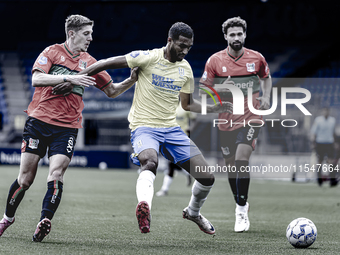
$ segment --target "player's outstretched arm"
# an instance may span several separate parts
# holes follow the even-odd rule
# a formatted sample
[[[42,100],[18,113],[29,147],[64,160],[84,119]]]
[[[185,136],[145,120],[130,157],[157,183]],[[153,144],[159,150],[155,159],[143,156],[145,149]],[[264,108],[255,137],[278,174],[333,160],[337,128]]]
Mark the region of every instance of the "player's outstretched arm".
[[[217,94],[229,92],[231,91],[224,85],[235,86],[235,83],[231,80],[231,76],[227,76],[229,77],[221,84],[216,84],[212,85],[212,86],[215,91],[211,90],[210,87],[203,84],[200,84],[200,88],[203,88],[199,90],[199,96],[201,96],[203,94],[208,94],[208,91],[212,96],[216,97],[215,90],[217,93]]]
[[[95,79],[96,78],[85,75],[81,75],[77,76],[73,75],[53,75],[44,73],[39,71],[35,71],[32,76],[32,86],[34,87],[38,87],[55,86],[58,84],[65,82],[69,82],[74,85],[78,85],[87,87],[91,85],[95,85]]]
[[[130,77],[119,83],[111,83],[108,87],[104,89],[105,94],[109,97],[112,98],[114,98],[125,92],[127,90],[133,86],[138,79],[138,73],[139,69],[140,68],[136,67],[132,69],[131,68],[131,72]]]
[[[90,76],[94,75],[104,70],[111,69],[117,69],[124,68],[128,68],[128,64],[125,56],[116,56],[118,57],[113,57],[105,59],[100,60],[95,63],[87,68],[81,71],[79,74],[86,74]]]
[[[200,102],[192,97],[192,94],[180,93],[181,105],[184,110],[199,113],[203,112],[202,111],[202,106]],[[233,104],[230,102],[222,102],[222,105],[218,104],[214,105],[207,105],[207,113],[220,113],[227,112],[232,113],[233,109]]]
[[[95,63],[89,67],[83,70],[76,75],[74,76],[83,75],[88,75],[89,77],[107,69],[115,69],[124,68],[128,67],[125,56],[117,56],[119,57],[114,57],[106,59],[101,60]],[[73,87],[74,86],[70,83],[61,83],[59,84],[53,88],[53,94],[62,94],[66,96],[67,95],[72,91]]]

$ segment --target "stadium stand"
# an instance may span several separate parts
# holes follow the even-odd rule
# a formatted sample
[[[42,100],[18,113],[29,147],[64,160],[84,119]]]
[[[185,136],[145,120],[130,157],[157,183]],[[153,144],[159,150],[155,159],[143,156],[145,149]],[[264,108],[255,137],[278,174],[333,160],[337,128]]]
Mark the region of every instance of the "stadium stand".
[[[182,3],[159,1],[148,4],[136,1],[132,4],[126,4],[122,0],[113,4],[90,1],[85,5],[72,0],[72,8],[66,3],[57,3],[52,14],[42,13],[37,9],[27,14],[23,4],[18,11],[23,17],[40,15],[42,22],[33,19],[31,22],[39,23],[44,34],[33,34],[31,39],[24,40],[25,33],[17,35],[16,50],[14,54],[0,53],[0,111],[2,115],[3,128],[0,134],[0,142],[9,144],[9,130],[15,130],[15,116],[24,116],[23,111],[27,105],[34,90],[31,86],[31,68],[38,54],[50,44],[63,42],[65,36],[62,26],[66,16],[76,11],[95,19],[94,40],[90,47],[89,52],[98,59],[124,54],[134,50],[144,50],[165,46],[166,32],[171,22],[181,20],[193,26],[195,33],[195,43],[187,58],[193,68],[194,76],[198,79],[202,74],[205,62],[212,53],[224,48],[226,45],[222,38],[221,24],[228,17],[239,15],[247,20],[249,29],[245,46],[259,51],[265,56],[271,70],[275,87],[296,86],[308,89],[312,94],[312,98],[305,106],[313,113],[312,117],[301,116],[301,111],[294,106],[288,106],[289,115],[283,118],[297,118],[300,129],[289,129],[278,126],[262,128],[259,147],[254,153],[275,153],[308,152],[309,148],[308,131],[314,115],[323,104],[335,109],[340,105],[339,89],[340,63],[335,56],[330,59],[328,52],[336,52],[335,43],[324,39],[322,44],[313,41],[316,31],[322,26],[324,17],[318,13],[329,13],[327,19],[332,19],[334,13],[331,6],[306,6],[296,1],[270,2],[262,6],[250,0],[247,5],[235,2],[223,12],[205,13],[206,3],[186,1]],[[84,139],[83,146],[111,146],[118,149],[120,145],[129,146],[129,132],[126,117],[131,104],[134,87],[113,101],[99,91],[90,87],[84,94],[85,107],[84,112]],[[199,122],[192,133],[193,139],[198,138],[197,144],[203,151],[218,150],[217,142],[218,138],[207,122]],[[129,69],[109,71],[114,81],[118,81],[128,76]],[[224,3],[213,0],[208,6],[218,11]],[[267,118],[282,118],[279,104],[276,112]],[[160,9],[173,13],[170,19],[159,13]],[[209,143],[203,141],[202,134],[209,134]],[[12,95],[9,90],[18,86],[16,95]],[[15,5],[7,4],[8,10],[17,10]],[[209,21],[209,26],[202,21],[202,17]],[[329,27],[322,27],[327,35]],[[332,110],[338,115],[336,119],[340,120],[338,111]],[[185,11],[193,9],[192,13]],[[300,77],[310,77],[305,80]]]

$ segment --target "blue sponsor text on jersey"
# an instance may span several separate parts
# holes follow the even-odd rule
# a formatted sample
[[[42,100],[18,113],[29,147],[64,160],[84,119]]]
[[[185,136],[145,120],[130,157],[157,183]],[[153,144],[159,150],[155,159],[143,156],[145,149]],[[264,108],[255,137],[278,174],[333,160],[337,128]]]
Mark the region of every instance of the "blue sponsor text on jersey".
[[[153,78],[152,84],[159,87],[165,88],[176,91],[180,91],[181,89],[181,87],[173,84],[173,82],[176,80],[169,78],[154,74],[152,74],[152,80]]]

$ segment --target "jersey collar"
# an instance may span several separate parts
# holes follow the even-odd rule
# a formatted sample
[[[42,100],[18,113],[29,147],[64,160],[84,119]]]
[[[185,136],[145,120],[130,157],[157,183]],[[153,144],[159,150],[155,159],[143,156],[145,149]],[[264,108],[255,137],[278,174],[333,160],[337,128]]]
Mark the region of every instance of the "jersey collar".
[[[66,42],[63,43],[64,48],[73,59],[74,59],[80,56],[80,53],[79,53],[76,55],[70,50]]]
[[[244,48],[243,46],[243,51],[241,55],[238,57],[237,58],[231,55],[229,51],[229,45],[226,49],[227,55],[231,58],[236,62],[237,61],[243,56],[245,51]]]

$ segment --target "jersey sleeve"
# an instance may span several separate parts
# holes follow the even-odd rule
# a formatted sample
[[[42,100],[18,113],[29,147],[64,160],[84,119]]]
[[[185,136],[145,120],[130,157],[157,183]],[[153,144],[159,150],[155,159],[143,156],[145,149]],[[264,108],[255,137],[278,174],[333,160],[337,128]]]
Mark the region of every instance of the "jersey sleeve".
[[[95,87],[96,87],[101,90],[103,90],[111,84],[112,82],[111,76],[106,72],[108,71],[102,71],[92,76],[93,77],[97,80],[95,80],[96,84]],[[91,65],[97,62],[97,60],[95,58],[91,57],[91,61],[90,65]]]
[[[199,83],[204,85],[213,86],[214,82],[213,83],[215,76],[215,71],[214,64],[215,62],[213,56],[207,60],[205,67],[204,72],[199,82]]]
[[[139,67],[144,68],[148,66],[152,57],[152,53],[148,50],[147,51],[143,51],[139,50],[140,51],[134,51],[130,53],[125,55],[128,65],[130,68]]]
[[[93,76],[96,80],[96,85],[94,86],[101,90],[104,90],[106,88],[113,82],[110,75],[105,71],[103,71]]]
[[[55,55],[53,49],[52,51],[51,47],[47,47],[44,51],[40,53],[34,64],[32,69],[32,73],[37,70],[42,72],[48,74],[51,67],[52,67],[54,55]]]
[[[259,74],[258,74],[260,78],[266,78],[270,75],[270,71],[267,63],[264,57],[260,54],[260,65]]]

